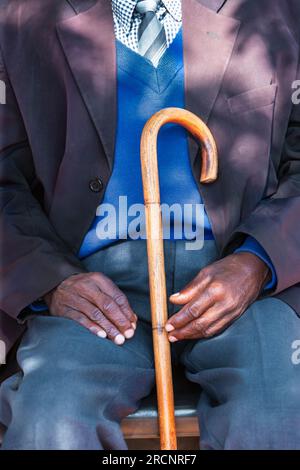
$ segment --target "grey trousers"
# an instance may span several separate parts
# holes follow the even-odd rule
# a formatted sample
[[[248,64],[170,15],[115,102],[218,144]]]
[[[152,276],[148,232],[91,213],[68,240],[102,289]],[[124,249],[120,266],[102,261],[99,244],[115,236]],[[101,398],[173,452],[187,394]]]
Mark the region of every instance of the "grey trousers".
[[[86,259],[86,265],[90,271],[101,271],[113,279],[126,294],[139,319],[136,335],[120,347],[105,339],[98,338],[78,324],[68,319],[46,316],[36,316],[28,321],[28,329],[17,352],[21,371],[5,381],[0,388],[0,420],[7,428],[2,449],[127,449],[120,427],[120,420],[138,408],[141,399],[150,393],[154,383],[154,375],[145,241],[128,241],[112,246]],[[210,339],[174,343],[172,347],[173,359],[184,363],[188,379],[199,384],[199,398],[198,413],[201,426],[201,449],[300,449],[300,365],[293,355],[295,341],[300,340],[300,319],[289,306],[277,299],[268,298],[254,303],[243,316],[220,335]],[[168,294],[177,291],[195,276],[201,268],[216,259],[217,254],[214,242],[209,240],[201,251],[185,251],[184,242],[166,242],[165,253]],[[173,307],[169,306],[169,314],[175,313]]]

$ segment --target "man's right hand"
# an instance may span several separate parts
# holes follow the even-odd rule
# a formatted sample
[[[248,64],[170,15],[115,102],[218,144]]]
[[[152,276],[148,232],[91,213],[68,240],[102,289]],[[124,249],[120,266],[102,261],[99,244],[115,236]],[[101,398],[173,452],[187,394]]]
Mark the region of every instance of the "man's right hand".
[[[76,321],[101,338],[108,338],[118,345],[122,345],[125,341],[133,336],[136,328],[137,317],[132,310],[126,297],[122,291],[107,277],[103,274],[96,272],[90,273],[76,274],[66,279],[54,289],[43,297],[51,314],[55,316],[65,317]]]

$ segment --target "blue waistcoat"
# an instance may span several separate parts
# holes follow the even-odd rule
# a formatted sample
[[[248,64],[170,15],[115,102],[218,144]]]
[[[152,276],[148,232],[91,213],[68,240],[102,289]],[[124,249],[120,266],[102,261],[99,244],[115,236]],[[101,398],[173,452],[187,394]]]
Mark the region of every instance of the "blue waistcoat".
[[[166,107],[176,107],[185,108],[184,89],[184,73],[182,35],[181,30],[160,61],[156,69],[149,61],[117,41],[117,76],[118,106],[114,166],[103,200],[97,210],[96,216],[80,248],[79,257],[83,258],[104,247],[120,239],[133,238],[140,232],[144,233],[144,221],[140,214],[139,208],[143,203],[143,197],[140,158],[140,138],[145,123],[154,113]],[[203,210],[201,196],[191,170],[186,131],[178,125],[168,124],[160,130],[158,141],[158,154],[160,181],[161,203],[170,207],[176,204],[176,209],[163,216],[165,238],[176,239],[192,239],[200,220],[197,216],[196,208]],[[213,238],[210,225],[205,211],[201,224],[206,239]],[[170,214],[171,227],[169,236],[166,226]]]

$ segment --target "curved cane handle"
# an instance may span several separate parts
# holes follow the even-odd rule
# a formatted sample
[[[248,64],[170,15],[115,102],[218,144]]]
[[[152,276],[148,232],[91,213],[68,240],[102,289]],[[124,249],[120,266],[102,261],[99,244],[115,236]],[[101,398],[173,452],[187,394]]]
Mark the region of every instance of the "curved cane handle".
[[[202,166],[200,180],[201,183],[211,183],[217,179],[218,167],[218,156],[216,144],[214,138],[209,129],[203,121],[193,113],[181,108],[170,107],[162,110],[154,114],[147,122],[143,130],[141,141],[141,159],[144,187],[145,203],[159,202],[159,188],[158,181],[155,181],[154,175],[158,174],[157,157],[157,138],[160,128],[167,123],[176,123],[184,127],[202,143]]]

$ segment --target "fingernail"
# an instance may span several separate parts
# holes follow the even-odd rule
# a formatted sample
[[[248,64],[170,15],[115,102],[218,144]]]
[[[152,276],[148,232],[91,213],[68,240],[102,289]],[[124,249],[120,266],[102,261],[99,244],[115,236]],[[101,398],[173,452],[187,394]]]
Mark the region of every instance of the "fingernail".
[[[116,345],[120,345],[124,344],[125,340],[125,337],[123,335],[119,334],[115,337],[114,342]]]
[[[173,325],[169,324],[166,324],[165,328],[167,332],[170,332],[174,330],[175,329]]]
[[[130,329],[126,331],[125,331],[124,335],[126,339],[129,339],[133,337],[135,332],[135,330],[134,329]]]
[[[105,338],[107,337],[107,333],[103,330],[99,330],[97,333],[97,336],[104,339]]]
[[[169,336],[169,340],[172,344],[173,343],[178,341],[178,339],[172,336]]]
[[[180,292],[178,292],[173,294],[169,297],[176,297],[180,296]]]
[[[131,324],[133,329],[136,330],[136,324],[132,322]]]

